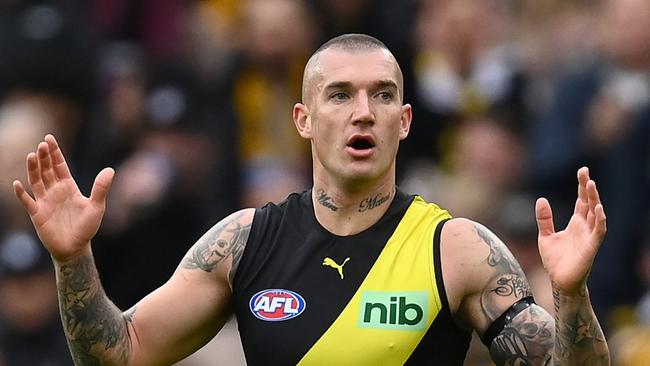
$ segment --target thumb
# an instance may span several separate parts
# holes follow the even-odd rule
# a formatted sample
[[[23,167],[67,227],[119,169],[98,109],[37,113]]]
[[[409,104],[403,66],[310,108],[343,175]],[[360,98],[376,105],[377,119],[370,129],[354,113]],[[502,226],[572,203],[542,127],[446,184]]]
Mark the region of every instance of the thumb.
[[[546,236],[551,235],[555,233],[552,210],[550,204],[546,198],[539,198],[536,202],[535,208],[535,212],[537,224],[540,236]]]
[[[105,168],[99,173],[95,179],[91,192],[90,198],[93,203],[104,205],[106,200],[107,195],[112,183],[115,172],[112,168]]]

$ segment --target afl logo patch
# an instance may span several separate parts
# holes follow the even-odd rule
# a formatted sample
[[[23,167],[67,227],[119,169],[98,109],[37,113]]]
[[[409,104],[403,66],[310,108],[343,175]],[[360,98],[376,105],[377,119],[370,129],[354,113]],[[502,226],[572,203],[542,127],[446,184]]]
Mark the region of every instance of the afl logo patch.
[[[267,289],[259,292],[252,296],[249,303],[249,307],[254,316],[265,321],[281,321],[294,318],[301,314],[305,309],[306,303],[303,297],[297,293],[289,290],[281,289]]]

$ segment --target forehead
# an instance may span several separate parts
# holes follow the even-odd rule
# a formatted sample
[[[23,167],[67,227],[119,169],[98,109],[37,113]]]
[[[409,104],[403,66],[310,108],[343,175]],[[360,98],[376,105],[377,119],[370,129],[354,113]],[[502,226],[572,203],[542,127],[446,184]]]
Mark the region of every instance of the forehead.
[[[384,81],[392,80],[396,85],[401,86],[400,72],[395,59],[388,51],[383,49],[355,50],[351,51],[333,48],[329,48],[321,52],[313,66],[311,72],[311,82],[315,84],[319,90],[331,83],[336,82],[349,82],[353,84],[360,84],[371,83],[379,80]]]

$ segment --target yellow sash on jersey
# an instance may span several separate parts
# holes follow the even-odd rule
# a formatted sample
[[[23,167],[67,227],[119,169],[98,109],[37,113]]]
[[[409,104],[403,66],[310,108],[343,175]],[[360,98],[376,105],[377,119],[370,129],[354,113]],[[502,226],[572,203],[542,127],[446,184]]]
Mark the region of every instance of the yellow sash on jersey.
[[[368,274],[351,300],[331,326],[302,358],[298,365],[403,365],[416,348],[442,307],[435,276],[433,256],[433,239],[436,227],[442,220],[451,217],[446,211],[433,204],[428,204],[419,196],[415,198]]]

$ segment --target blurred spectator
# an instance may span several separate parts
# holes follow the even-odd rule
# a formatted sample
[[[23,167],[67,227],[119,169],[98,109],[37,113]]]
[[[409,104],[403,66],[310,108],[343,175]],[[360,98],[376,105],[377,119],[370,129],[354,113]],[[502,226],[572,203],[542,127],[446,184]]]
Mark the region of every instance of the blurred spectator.
[[[562,71],[572,68],[579,68],[586,63],[591,63],[595,55],[597,35],[594,31],[598,26],[595,2],[580,0],[524,0],[514,5],[516,17],[515,39],[519,45],[528,82],[526,93],[526,107],[534,112],[545,110],[552,96],[552,84],[555,79],[562,76]]]
[[[108,203],[104,224],[94,242],[98,265],[107,291],[121,308],[128,307],[159,286],[169,277],[187,249],[210,225],[236,204],[238,196],[230,194],[237,186],[236,170],[230,178],[223,167],[234,164],[229,157],[234,154],[220,154],[227,135],[217,137],[214,132],[230,121],[223,121],[210,109],[201,104],[204,100],[191,74],[182,67],[174,64],[151,64],[142,57],[138,48],[131,45],[118,45],[107,53],[106,62],[101,78],[105,83],[105,98],[84,139],[86,152],[82,171],[88,186],[97,172],[106,165],[114,166],[117,172]]]
[[[648,210],[649,195],[650,119],[650,17],[650,2],[643,0],[607,0],[602,3],[599,14],[600,56],[589,64],[582,63],[579,69],[573,68],[558,80],[550,107],[541,115],[532,132],[532,174],[537,190],[558,203],[555,218],[560,222],[565,221],[573,210],[572,198],[575,194],[573,173],[578,165],[589,165],[597,182],[608,215],[608,233],[594,265],[590,278],[590,291],[595,310],[602,320],[615,305],[637,302],[640,290],[639,279],[629,266],[638,255],[640,236]]]
[[[52,265],[47,253],[31,231],[14,231],[0,237],[0,360],[4,360],[9,365],[66,366],[72,363],[58,313],[56,284]]]
[[[313,31],[309,15],[303,2],[298,0],[247,0],[244,9],[242,62],[235,81],[233,94],[235,111],[240,123],[239,130],[240,157],[243,169],[243,206],[259,206],[271,201],[277,202],[283,200],[289,192],[305,190],[311,179],[309,175],[309,154],[308,143],[297,134],[291,118],[292,107],[301,97],[302,71],[309,55],[313,50]]]
[[[510,190],[518,189],[522,183],[524,168],[523,146],[520,138],[499,120],[486,117],[458,123],[455,133],[450,136],[448,156],[444,164],[435,164],[428,161],[422,161],[409,170],[401,184],[405,190],[420,193],[425,199],[439,204],[447,209],[455,216],[463,216],[488,224],[494,221],[494,214],[499,206],[501,198]]]
[[[512,123],[512,127],[523,131],[525,120],[525,109],[523,103],[524,81],[517,49],[511,41],[509,35],[512,24],[511,14],[504,2],[496,1],[447,0],[443,1],[431,0],[424,2],[416,20],[417,26],[415,41],[416,55],[412,66],[415,77],[415,94],[414,107],[416,118],[411,131],[410,141],[400,153],[403,161],[407,163],[412,157],[423,157],[436,161],[440,159],[447,131],[459,120],[479,117],[488,113],[493,114],[500,113],[504,120]]]
[[[240,44],[240,32],[238,26],[241,21],[243,2],[236,0],[206,0],[197,2],[190,10],[184,32],[184,37],[182,53],[190,69],[198,75],[197,79],[204,84],[208,83],[213,84],[207,88],[215,88],[219,92],[225,92],[224,88],[231,80],[236,61],[236,54]]]

